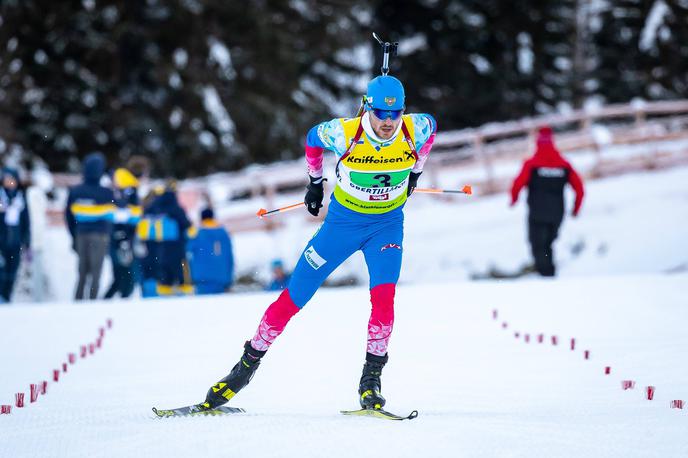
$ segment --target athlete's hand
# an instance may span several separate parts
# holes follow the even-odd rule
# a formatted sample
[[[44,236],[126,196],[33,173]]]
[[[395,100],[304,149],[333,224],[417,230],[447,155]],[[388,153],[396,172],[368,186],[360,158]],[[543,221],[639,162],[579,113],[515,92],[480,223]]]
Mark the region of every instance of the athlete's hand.
[[[317,178],[309,176],[310,182],[307,188],[307,192],[304,199],[308,212],[317,217],[319,213],[319,209],[323,207],[322,203],[324,195],[323,184],[327,179],[321,177]]]
[[[409,179],[409,181],[407,191],[407,197],[408,197],[412,194],[415,189],[417,185],[418,180],[422,172],[414,173],[416,172],[410,172]]]

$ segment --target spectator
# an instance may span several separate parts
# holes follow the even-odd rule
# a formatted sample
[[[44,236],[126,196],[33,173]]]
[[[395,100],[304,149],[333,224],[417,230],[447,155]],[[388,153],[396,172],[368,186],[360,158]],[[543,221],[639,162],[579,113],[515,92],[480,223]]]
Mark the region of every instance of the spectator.
[[[190,228],[189,233],[189,239],[187,243],[187,253],[191,275],[196,294],[202,295],[209,294],[217,294],[227,291],[233,283],[233,277],[234,263],[231,240],[229,234],[214,218],[214,211],[208,207],[201,212],[201,222],[199,228]]]
[[[283,290],[287,287],[290,277],[284,270],[283,262],[279,259],[274,259],[271,264],[272,278],[270,283],[266,286],[266,291],[279,291]]]
[[[553,257],[552,245],[556,238],[565,212],[564,197],[564,188],[567,183],[571,184],[576,194],[576,198],[572,214],[575,218],[580,210],[584,194],[583,184],[580,177],[570,164],[561,155],[554,145],[552,131],[550,127],[542,127],[538,132],[536,150],[534,156],[525,161],[521,171],[513,183],[511,191],[511,207],[517,202],[520,191],[524,186],[528,187],[528,204],[529,208],[528,223],[528,234],[536,270],[540,275],[550,277],[555,275],[555,268]]]
[[[53,185],[52,177],[47,169],[42,168],[34,168],[32,175],[31,182],[26,192],[29,213],[30,217],[31,235],[31,248],[29,257],[31,268],[31,288],[32,300],[36,302],[41,302],[45,299],[47,278],[44,273],[43,266],[43,252],[45,245],[45,233],[48,223],[47,218],[48,196],[51,192]]]
[[[90,282],[89,289],[89,299],[97,298],[103,261],[108,250],[114,206],[114,194],[111,190],[100,185],[100,181],[105,169],[105,157],[100,153],[91,153],[85,159],[83,165],[83,183],[70,189],[65,212],[68,228],[73,239],[73,248],[77,253],[79,260],[79,276],[75,296],[78,301],[83,299],[87,281]]]
[[[158,241],[156,241],[155,220],[156,207],[155,204],[157,199],[164,191],[164,187],[160,186],[150,191],[143,199],[143,215],[137,226],[137,236],[135,240],[135,255],[139,261],[140,271],[140,280],[142,291],[142,296],[145,298],[157,296],[157,283],[156,279],[158,268]]]
[[[24,192],[19,186],[19,178],[17,170],[5,167],[2,171],[2,184],[0,191],[0,302],[10,302],[22,251],[28,252],[30,245],[30,221],[27,203]]]
[[[152,204],[152,212],[154,220],[154,229],[157,246],[157,295],[166,296],[178,293],[188,294],[194,292],[188,274],[185,257],[186,247],[186,232],[191,225],[184,211],[178,202],[176,195],[176,184],[172,182],[166,186],[164,191]]]
[[[113,269],[113,282],[105,295],[106,299],[112,298],[118,291],[122,298],[129,297],[133,291],[135,282],[135,274],[137,267],[134,254],[134,240],[136,233],[136,227],[141,217],[142,212],[137,192],[137,188],[139,183],[137,177],[125,168],[119,168],[113,173],[114,194],[116,209],[114,213],[113,226],[110,242],[110,253]]]

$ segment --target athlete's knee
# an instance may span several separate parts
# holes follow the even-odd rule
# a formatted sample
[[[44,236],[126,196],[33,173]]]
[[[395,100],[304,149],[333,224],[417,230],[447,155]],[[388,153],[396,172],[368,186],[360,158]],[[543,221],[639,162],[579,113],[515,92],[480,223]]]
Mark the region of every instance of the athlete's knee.
[[[389,323],[393,321],[394,317],[394,307],[395,285],[394,283],[386,283],[375,286],[370,290],[372,309],[372,316],[377,321],[384,323]]]
[[[294,302],[291,297],[288,288],[283,290],[277,300],[270,305],[266,311],[265,314],[271,324],[277,325],[288,322],[291,317],[297,313],[300,309]]]

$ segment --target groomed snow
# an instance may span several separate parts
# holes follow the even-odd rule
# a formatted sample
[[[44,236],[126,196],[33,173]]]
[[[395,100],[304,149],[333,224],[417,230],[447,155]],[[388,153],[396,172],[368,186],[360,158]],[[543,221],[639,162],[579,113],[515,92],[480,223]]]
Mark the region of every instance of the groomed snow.
[[[688,274],[538,280],[441,283],[399,287],[390,362],[382,378],[389,409],[403,414],[417,408],[421,416],[407,423],[339,416],[338,409],[356,408],[356,388],[362,364],[369,306],[367,288],[323,289],[292,322],[269,353],[252,383],[231,402],[250,411],[243,415],[210,418],[154,419],[150,407],[175,407],[200,400],[209,386],[228,372],[274,294],[262,293],[187,299],[0,308],[0,368],[0,403],[11,403],[15,392],[28,389],[28,383],[45,379],[81,345],[95,340],[99,326],[112,317],[114,328],[106,333],[103,348],[75,365],[34,404],[0,417],[0,457],[222,456],[243,457],[360,457],[401,456],[686,457],[686,410],[669,409],[671,399],[688,399],[688,385],[685,287]],[[643,386],[657,386],[654,401],[643,400]],[[636,380],[636,390],[621,391],[622,379]],[[514,331],[531,333],[531,344],[514,338]],[[577,351],[569,351],[566,340],[577,337]],[[536,334],[546,333],[547,344],[535,343]],[[548,342],[552,333],[561,338],[558,347]],[[499,321],[491,319],[494,308],[499,309]],[[591,360],[583,359],[584,349],[591,350]],[[612,366],[612,375],[603,374],[606,365]]]
[[[177,407],[202,400],[208,387],[225,375],[240,356],[243,342],[252,335],[265,308],[277,297],[274,293],[235,293],[216,297],[72,304],[66,302],[0,307],[0,404],[14,404],[14,393],[24,391],[28,407],[0,416],[0,457],[232,456],[271,457],[489,456],[528,457],[688,457],[685,435],[688,410],[669,409],[671,400],[688,400],[688,372],[684,359],[688,347],[686,294],[688,253],[684,230],[688,225],[688,167],[588,182],[585,205],[579,219],[567,218],[555,249],[561,276],[553,281],[528,276],[519,280],[468,282],[469,275],[495,266],[504,271],[516,270],[528,261],[524,201],[509,211],[506,196],[447,201],[415,194],[406,209],[405,260],[397,295],[395,330],[382,383],[389,410],[403,414],[417,408],[421,415],[410,423],[343,417],[337,411],[357,407],[356,389],[364,356],[370,297],[366,286],[321,289],[273,346],[252,383],[231,402],[249,413],[230,417],[155,420],[150,407]],[[304,218],[289,218],[283,231],[235,235],[237,268],[244,271],[264,267],[277,252],[291,265],[317,226]],[[54,280],[52,293],[64,298],[71,296],[75,263],[64,233],[52,230],[46,256]],[[93,343],[108,317],[115,323],[96,354],[80,360],[53,384],[52,373],[84,344]],[[366,277],[361,257],[356,255],[334,275]],[[49,380],[48,393],[28,406],[29,384]],[[644,400],[644,387],[656,386],[655,400]],[[635,390],[621,390],[621,380],[634,380]],[[569,350],[568,341],[576,337],[576,351]],[[546,335],[543,345],[536,342],[539,333]],[[559,338],[559,346],[551,345],[552,334]]]

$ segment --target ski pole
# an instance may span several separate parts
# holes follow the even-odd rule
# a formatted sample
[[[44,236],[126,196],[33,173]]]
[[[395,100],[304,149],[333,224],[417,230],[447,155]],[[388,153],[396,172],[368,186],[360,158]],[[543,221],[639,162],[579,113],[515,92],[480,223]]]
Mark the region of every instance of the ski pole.
[[[459,190],[445,189],[423,188],[416,188],[413,192],[426,193],[438,193],[436,194],[445,193],[450,193],[461,194],[472,195],[472,189],[471,185],[465,185]]]
[[[269,215],[281,212],[289,211],[300,207],[305,205],[304,201],[299,203],[294,204],[279,208],[271,210],[267,210],[263,208],[259,209],[259,211],[255,214],[259,217],[262,218]]]

